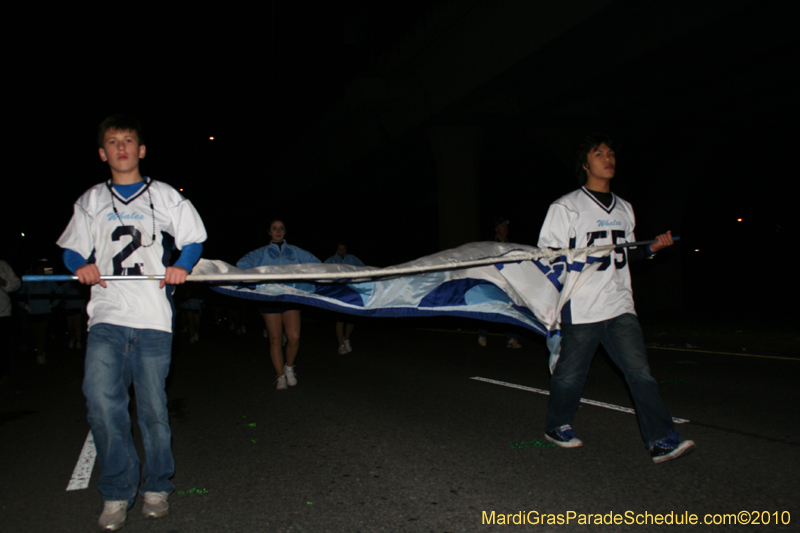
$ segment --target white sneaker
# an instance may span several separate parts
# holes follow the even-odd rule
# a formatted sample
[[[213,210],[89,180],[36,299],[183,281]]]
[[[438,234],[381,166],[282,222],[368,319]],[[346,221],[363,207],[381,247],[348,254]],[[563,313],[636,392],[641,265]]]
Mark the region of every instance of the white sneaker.
[[[351,347],[349,339],[348,339],[344,341],[344,345],[346,349],[347,353],[353,352],[352,351],[352,347]]]
[[[348,353],[347,348],[345,344],[342,344],[338,349],[338,354],[340,355],[344,355]]]
[[[144,492],[144,503],[142,511],[146,518],[160,518],[169,514],[169,503],[168,498],[169,494],[166,492]]]
[[[126,500],[121,500],[119,501],[105,501],[103,511],[99,518],[98,525],[103,531],[115,531],[120,529],[124,526],[126,519],[127,509],[130,503]]]
[[[296,376],[294,370],[294,366],[285,365],[284,370],[286,381],[289,386],[293,386],[297,385],[297,381]]]
[[[287,380],[285,375],[283,376],[278,376],[278,377],[275,383],[276,383],[276,390],[286,390],[287,388]]]
[[[487,337],[483,336],[479,336],[478,339],[478,344],[482,347],[486,347],[487,345]]]

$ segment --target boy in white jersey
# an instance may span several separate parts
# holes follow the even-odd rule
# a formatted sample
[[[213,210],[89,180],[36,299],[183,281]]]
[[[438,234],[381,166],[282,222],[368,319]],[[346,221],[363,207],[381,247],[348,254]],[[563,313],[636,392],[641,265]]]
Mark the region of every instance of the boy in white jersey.
[[[173,309],[170,285],[182,284],[200,256],[207,232],[193,205],[172,187],[141,175],[138,166],[146,151],[141,136],[141,128],[136,120],[118,115],[107,118],[98,129],[99,156],[111,169],[111,180],[88,189],[75,203],[73,217],[57,244],[64,249],[64,262],[83,284],[92,285],[83,387],[100,470],[99,490],[104,500],[104,509],[98,523],[101,529],[113,531],[122,528],[138,490],[144,497],[143,513],[152,519],[168,515],[168,498],[174,487],[170,480],[174,473],[165,384],[171,360]],[[135,386],[138,418],[146,459],[140,475],[140,464],[133,441],[128,407],[130,383]],[[100,273],[118,275],[165,275],[165,280],[103,281]],[[182,252],[173,266],[168,265],[173,246]]]
[[[635,314],[628,261],[635,253],[647,258],[674,243],[669,231],[643,250],[633,250],[630,255],[621,247],[609,256],[565,306],[562,312],[562,329],[561,354],[552,376],[545,435],[548,440],[565,449],[583,445],[573,432],[572,424],[596,349],[601,342],[611,358],[624,374],[632,395],[642,435],[654,462],[659,463],[673,459],[692,451],[695,446],[693,441],[680,441],[671,416],[659,394],[657,382],[650,374],[642,331]],[[601,134],[588,137],[578,151],[577,172],[581,188],[555,201],[550,207],[541,231],[538,246],[542,248],[581,248],[590,246],[634,242],[635,217],[630,204],[610,192],[610,183],[615,174],[616,159],[609,139]]]

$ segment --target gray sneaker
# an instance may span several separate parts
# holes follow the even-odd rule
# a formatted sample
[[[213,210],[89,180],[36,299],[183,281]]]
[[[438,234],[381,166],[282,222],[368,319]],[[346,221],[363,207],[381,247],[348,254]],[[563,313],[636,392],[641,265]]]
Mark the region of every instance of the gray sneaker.
[[[294,370],[294,366],[285,365],[284,370],[286,381],[289,386],[293,386],[297,385],[297,381],[296,376]]]
[[[160,518],[169,514],[169,503],[168,499],[169,495],[167,492],[144,492],[144,503],[142,513],[148,518]]]
[[[121,500],[117,501],[105,501],[103,511],[98,520],[98,525],[102,531],[116,531],[122,528],[125,524],[127,511],[129,504],[129,500]]]

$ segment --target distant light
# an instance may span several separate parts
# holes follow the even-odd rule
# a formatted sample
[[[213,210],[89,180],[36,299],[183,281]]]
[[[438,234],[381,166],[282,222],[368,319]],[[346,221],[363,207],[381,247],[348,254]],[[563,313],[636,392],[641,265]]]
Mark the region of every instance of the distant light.
[[[179,191],[182,192],[185,190],[183,188],[179,188]]]
[[[214,136],[210,136],[209,139],[210,140],[212,141],[216,139],[215,138]]]
[[[25,237],[25,234],[23,233],[20,234],[22,235],[20,236]]]
[[[696,252],[697,252],[701,251],[698,249],[693,250]]]
[[[741,218],[737,218],[737,222],[741,222],[744,220]]]

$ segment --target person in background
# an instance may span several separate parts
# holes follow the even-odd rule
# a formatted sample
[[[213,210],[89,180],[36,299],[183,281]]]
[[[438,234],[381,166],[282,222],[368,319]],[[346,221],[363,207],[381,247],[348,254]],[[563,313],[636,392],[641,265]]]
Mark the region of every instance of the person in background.
[[[21,281],[14,272],[10,265],[4,260],[0,260],[0,383],[4,383],[8,380],[8,376],[10,372],[12,354],[16,351],[13,346],[12,306],[10,294],[20,289]]]
[[[495,233],[494,242],[508,242],[509,226],[510,222],[506,217],[501,217],[497,219],[496,218],[494,228]],[[516,349],[522,348],[519,335],[511,332],[506,332],[505,335],[507,348]],[[486,347],[488,343],[488,330],[484,329],[478,329],[478,342],[481,347]]]
[[[270,356],[277,375],[276,390],[286,390],[288,386],[296,386],[297,382],[294,365],[299,350],[301,323],[300,306],[282,303],[271,303],[271,306],[261,306],[259,310],[267,327],[270,349]],[[296,246],[288,244],[285,239],[286,229],[282,219],[273,219],[269,225],[270,243],[243,256],[237,263],[237,267],[244,270],[269,265],[286,265],[308,263],[320,263],[319,259],[312,254]],[[287,339],[285,357],[283,352],[282,340],[284,331]]]
[[[83,346],[82,342],[85,328],[85,317],[86,301],[83,289],[77,282],[70,281],[61,285],[64,296],[64,308],[69,339],[68,344],[69,349],[76,349],[81,350]]]
[[[27,312],[29,329],[37,364],[43,366],[46,362],[46,349],[50,326],[53,315],[53,309],[59,305],[62,288],[54,282],[48,281],[25,282],[18,294],[22,297],[19,305]],[[52,274],[52,268],[44,268],[48,260],[44,259],[37,262],[32,270],[35,275],[44,276],[46,272]]]
[[[345,314],[338,314],[336,325],[336,332],[338,344],[338,354],[342,355],[352,352],[352,347],[350,343],[350,336],[354,328],[354,324],[347,321]],[[345,264],[355,266],[364,266],[364,263],[358,258],[352,254],[348,254],[346,244],[340,242],[337,245],[337,253],[325,260],[325,263],[334,264]]]

